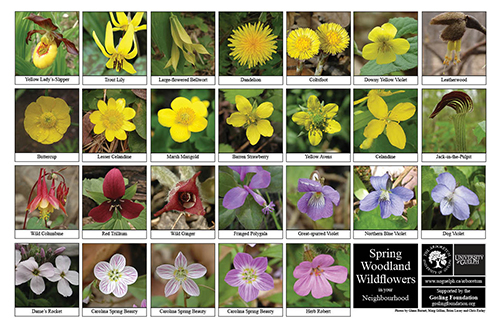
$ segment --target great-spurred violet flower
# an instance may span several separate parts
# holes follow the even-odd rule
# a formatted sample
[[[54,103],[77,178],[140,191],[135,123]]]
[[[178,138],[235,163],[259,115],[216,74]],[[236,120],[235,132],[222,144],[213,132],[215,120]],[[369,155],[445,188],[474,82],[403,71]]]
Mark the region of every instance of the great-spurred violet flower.
[[[263,189],[269,187],[271,180],[271,173],[260,167],[247,167],[244,166],[240,167],[229,167],[240,174],[240,179],[242,182],[247,173],[251,173],[255,172],[248,186],[246,184],[242,187],[234,187],[227,192],[223,199],[223,206],[228,209],[235,209],[240,207],[244,204],[248,194],[251,194],[255,201],[260,205],[265,207],[267,204],[266,200],[260,195],[253,190],[256,189]]]
[[[166,264],[161,265],[156,268],[156,272],[161,278],[169,280],[166,285],[164,292],[166,297],[173,295],[182,287],[185,292],[191,296],[199,296],[200,292],[199,288],[193,279],[198,279],[204,276],[207,271],[206,267],[198,263],[195,263],[188,265],[187,260],[183,253],[179,252],[175,260],[174,265]]]
[[[461,186],[457,187],[455,179],[452,174],[445,172],[439,175],[436,179],[438,184],[432,189],[431,196],[434,201],[440,204],[440,210],[443,215],[448,215],[453,214],[454,217],[461,221],[469,218],[470,214],[469,205],[477,206],[480,203],[477,195],[465,186]]]
[[[71,296],[73,292],[70,287],[70,283],[73,285],[78,285],[78,271],[69,270],[71,264],[71,260],[68,256],[58,255],[55,260],[56,267],[54,269],[54,275],[46,279],[52,282],[58,282],[57,287],[58,292],[63,296],[67,297]]]
[[[267,291],[274,288],[274,282],[272,276],[266,272],[268,261],[266,257],[258,257],[254,259],[250,254],[244,253],[237,253],[233,261],[234,269],[230,270],[226,275],[224,281],[231,286],[238,287],[239,294],[245,302],[249,302],[257,298],[260,291]]]
[[[327,218],[333,216],[333,204],[338,206],[340,199],[339,193],[334,189],[328,185],[324,185],[320,182],[319,178],[312,180],[303,178],[299,178],[297,190],[305,193],[299,200],[297,204],[298,209],[303,213],[307,214],[313,221],[323,218]]]
[[[322,254],[315,257],[312,262],[306,261],[301,262],[293,271],[293,276],[298,279],[294,285],[294,291],[301,296],[306,296],[311,292],[313,297],[317,299],[332,295],[332,289],[331,285],[328,281],[336,283],[343,283],[347,280],[348,271],[346,267],[342,266],[331,266],[334,262],[334,258],[329,255]]]
[[[45,283],[43,277],[48,278],[54,276],[54,267],[50,262],[46,262],[39,266],[33,257],[31,257],[27,260],[23,261],[18,264],[16,274],[16,285],[22,284],[30,280],[30,288],[36,295],[40,295],[45,289]]]
[[[138,276],[137,270],[131,266],[126,266],[126,258],[120,254],[116,254],[111,257],[110,262],[102,261],[97,264],[94,268],[94,274],[97,279],[100,280],[99,289],[103,294],[108,294],[112,293],[119,298],[124,297],[128,290],[128,285],[132,284],[137,280]]]
[[[370,193],[360,201],[360,210],[365,211],[371,211],[380,205],[381,216],[384,220],[392,215],[397,216],[402,216],[404,209],[404,204],[413,198],[414,194],[412,190],[399,186],[392,188],[392,184],[387,173],[382,176],[373,176],[369,179],[375,191],[370,192]]]

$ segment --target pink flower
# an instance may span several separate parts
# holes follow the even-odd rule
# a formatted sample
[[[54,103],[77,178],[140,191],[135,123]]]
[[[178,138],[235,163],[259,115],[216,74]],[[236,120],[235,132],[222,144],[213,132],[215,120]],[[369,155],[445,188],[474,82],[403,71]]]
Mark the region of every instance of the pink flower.
[[[37,207],[40,211],[42,219],[48,219],[50,213],[55,209],[59,209],[59,202],[55,196],[55,184],[53,179],[52,183],[51,188],[47,193],[47,187],[45,177],[46,176],[44,168],[41,168],[37,184],[37,196],[29,203],[27,208],[31,214]]]
[[[181,251],[179,252],[175,260],[174,265],[166,264],[161,265],[156,268],[156,272],[161,278],[170,280],[166,284],[164,292],[166,297],[174,294],[179,290],[181,286],[186,293],[192,296],[199,296],[200,292],[199,288],[193,279],[197,279],[203,277],[207,271],[205,267],[199,263],[187,264],[187,260]]]
[[[124,297],[128,290],[128,285],[135,283],[138,277],[137,271],[134,267],[126,266],[126,258],[120,254],[116,254],[111,257],[110,262],[102,261],[97,264],[94,268],[94,274],[97,279],[100,280],[99,289],[103,294],[108,294],[112,293],[119,298]]]
[[[343,266],[330,266],[334,263],[334,259],[329,255],[322,254],[315,257],[312,262],[306,261],[301,262],[293,271],[293,276],[298,279],[294,285],[294,291],[301,296],[306,296],[311,292],[313,297],[317,299],[332,295],[332,289],[331,284],[327,281],[331,281],[335,283],[343,283],[346,281],[348,272],[347,268]]]
[[[54,275],[46,279],[52,282],[58,282],[57,287],[58,292],[63,296],[67,297],[71,296],[73,292],[70,286],[70,282],[73,285],[78,285],[78,272],[71,270],[69,270],[71,265],[71,260],[68,256],[58,255],[55,260],[56,267],[54,269]]]
[[[45,283],[43,278],[48,278],[54,276],[54,269],[53,265],[49,262],[43,263],[40,267],[33,257],[31,257],[27,260],[23,261],[18,264],[17,269],[15,273],[15,284],[18,285],[22,284],[30,280],[30,288],[36,295],[40,295],[45,289]]]

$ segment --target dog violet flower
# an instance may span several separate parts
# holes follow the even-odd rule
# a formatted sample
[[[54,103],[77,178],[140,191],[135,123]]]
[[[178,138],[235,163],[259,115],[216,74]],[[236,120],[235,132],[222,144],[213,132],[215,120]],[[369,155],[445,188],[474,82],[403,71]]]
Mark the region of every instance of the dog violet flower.
[[[442,215],[449,215],[451,214],[460,221],[468,219],[470,215],[469,205],[477,206],[480,203],[477,195],[465,186],[461,186],[457,187],[455,179],[452,174],[445,172],[439,175],[436,179],[438,184],[431,190],[431,197],[435,202],[440,204],[440,210]]]
[[[234,268],[227,273],[224,280],[227,284],[233,287],[238,287],[239,294],[245,302],[249,302],[257,298],[260,291],[267,291],[274,288],[274,282],[272,276],[265,272],[268,265],[268,261],[266,257],[258,257],[254,259],[250,254],[244,253],[237,253],[233,261]]]
[[[327,185],[323,185],[316,172],[313,175],[313,179],[307,179],[303,178],[299,179],[297,188],[298,192],[306,192],[299,200],[297,204],[298,209],[303,213],[307,214],[313,221],[323,218],[327,218],[333,216],[333,205],[338,206],[340,199],[339,193],[331,187]]]
[[[105,132],[106,141],[111,142],[116,138],[119,140],[127,140],[127,132],[135,131],[136,127],[130,120],[134,118],[136,114],[135,110],[126,106],[126,101],[122,97],[116,100],[113,98],[109,98],[107,105],[103,100],[99,100],[97,106],[98,110],[94,111],[90,116],[90,121],[95,125],[93,130],[96,135]]]
[[[223,199],[223,206],[227,209],[235,209],[240,207],[244,204],[248,194],[252,195],[256,203],[262,206],[267,206],[266,200],[260,195],[253,190],[256,189],[263,189],[268,187],[271,181],[271,176],[270,172],[263,170],[262,167],[230,167],[234,170],[233,168],[239,168],[239,172],[235,170],[236,172],[240,173],[240,179],[244,179],[246,174],[250,172],[256,172],[256,174],[252,176],[252,178],[248,186],[244,184],[242,188],[238,186],[231,189],[227,192]]]
[[[30,288],[36,295],[40,295],[45,289],[45,283],[43,278],[48,278],[54,276],[54,267],[50,262],[46,262],[39,266],[33,257],[31,257],[27,260],[23,261],[18,264],[17,269],[15,273],[16,278],[15,279],[17,285],[30,281]]]
[[[317,30],[317,34],[320,41],[320,47],[323,52],[334,55],[338,53],[342,52],[348,47],[350,39],[349,35],[343,27],[338,24],[334,23],[326,23],[320,25]]]
[[[316,33],[312,30],[308,28],[299,28],[290,32],[287,38],[287,52],[290,57],[295,59],[302,60],[306,60],[311,58],[318,54],[319,50],[320,42],[318,37]]]
[[[68,256],[58,255],[55,260],[56,267],[54,269],[54,275],[46,279],[52,282],[58,282],[57,287],[58,292],[63,296],[67,297],[71,296],[73,292],[70,287],[70,283],[73,285],[78,285],[78,271],[69,270],[71,265],[71,260]]]
[[[120,254],[116,254],[111,257],[110,262],[102,261],[97,264],[94,268],[94,274],[97,279],[100,280],[99,289],[105,295],[113,293],[118,298],[124,297],[128,290],[128,285],[132,284],[137,280],[138,276],[137,270],[131,266],[126,266],[126,258]]]
[[[41,96],[36,101],[29,104],[25,111],[24,126],[25,129],[32,139],[42,144],[51,144],[61,140],[71,123],[70,113],[70,109],[67,104],[63,99],[46,96]]]
[[[410,45],[406,39],[400,38],[393,39],[397,33],[396,27],[389,23],[385,23],[380,27],[376,27],[372,29],[367,38],[373,42],[364,46],[362,52],[362,56],[367,60],[375,60],[378,65],[393,63],[396,59],[396,55],[402,55],[408,52]]]

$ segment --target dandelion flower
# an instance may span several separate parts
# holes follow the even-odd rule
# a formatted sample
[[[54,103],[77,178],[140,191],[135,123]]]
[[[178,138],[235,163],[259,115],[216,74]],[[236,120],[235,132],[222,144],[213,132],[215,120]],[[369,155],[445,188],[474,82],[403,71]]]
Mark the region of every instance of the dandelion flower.
[[[396,55],[402,55],[408,52],[410,45],[406,39],[400,38],[393,39],[397,33],[396,27],[389,23],[385,23],[380,27],[375,27],[369,34],[367,38],[373,42],[364,46],[362,52],[362,56],[367,60],[375,60],[378,65],[393,63],[396,59]]]
[[[334,55],[343,51],[347,48],[349,44],[350,38],[347,32],[343,27],[338,24],[334,23],[327,23],[319,26],[317,32],[320,42],[320,46],[321,50],[327,53]]]
[[[90,116],[90,120],[94,125],[94,133],[99,134],[105,132],[106,141],[111,142],[116,138],[119,140],[124,140],[128,138],[126,132],[134,131],[136,127],[130,120],[135,117],[136,113],[134,109],[127,107],[125,99],[121,98],[117,99],[109,98],[107,105],[103,100],[99,100],[98,105],[97,103],[98,110],[94,111]]]
[[[287,52],[289,56],[295,59],[302,60],[306,60],[311,58],[315,56],[319,52],[320,42],[318,37],[316,33],[312,30],[308,28],[298,28],[298,29],[291,31],[287,39]]]
[[[97,264],[94,268],[94,274],[97,279],[100,280],[99,289],[105,295],[113,293],[118,298],[125,296],[128,290],[128,286],[136,282],[138,275],[137,271],[134,267],[126,266],[126,258],[120,254],[116,254],[111,257],[110,262],[102,261]]]
[[[232,50],[229,56],[233,56],[241,65],[247,65],[250,69],[258,65],[262,65],[272,58],[272,54],[275,53],[277,48],[276,41],[277,36],[272,34],[272,29],[259,22],[255,24],[249,23],[243,26],[238,27],[238,29],[233,31],[233,33],[229,39],[230,44],[228,45]]]
[[[166,285],[164,291],[166,297],[173,295],[181,288],[190,296],[200,296],[200,291],[198,286],[193,279],[198,279],[204,276],[207,271],[206,267],[198,263],[195,263],[188,265],[187,260],[183,253],[179,252],[175,260],[174,265],[166,264],[161,265],[156,268],[156,272],[161,278],[169,280]]]
[[[46,96],[41,96],[36,101],[29,104],[25,111],[24,126],[25,129],[32,139],[43,144],[51,144],[61,140],[71,123],[70,113],[70,109],[66,102],[63,99]]]

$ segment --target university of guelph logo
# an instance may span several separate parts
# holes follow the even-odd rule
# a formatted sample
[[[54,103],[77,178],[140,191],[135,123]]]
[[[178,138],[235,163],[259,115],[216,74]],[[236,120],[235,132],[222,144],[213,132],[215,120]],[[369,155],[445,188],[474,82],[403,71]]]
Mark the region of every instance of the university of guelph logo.
[[[451,245],[422,245],[423,257],[423,275],[439,275],[450,274],[452,269],[453,260],[451,251]]]

